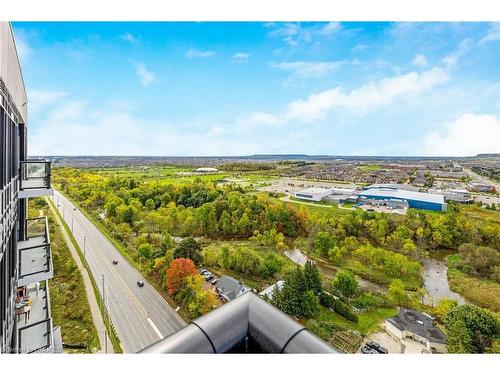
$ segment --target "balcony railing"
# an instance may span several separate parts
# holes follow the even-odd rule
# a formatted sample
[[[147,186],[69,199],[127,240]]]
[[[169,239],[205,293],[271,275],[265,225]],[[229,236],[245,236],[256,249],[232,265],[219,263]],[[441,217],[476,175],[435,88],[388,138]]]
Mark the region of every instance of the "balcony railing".
[[[45,287],[38,290],[35,288],[28,289],[27,296],[30,302],[26,312],[23,312],[23,308],[19,308],[20,312],[17,316],[18,336],[18,353],[49,352],[53,352],[54,343],[53,324],[51,314],[49,289],[47,285]]]
[[[220,307],[204,316],[193,321],[190,325],[145,349],[140,353],[338,353],[334,349],[287,315],[251,292],[249,292]]]
[[[18,286],[24,286],[36,282],[49,279],[53,277],[53,268],[51,256],[51,247],[49,230],[47,217],[41,217],[26,220],[27,235],[26,240],[18,242],[19,256],[19,275]]]
[[[32,197],[52,194],[51,183],[51,162],[47,160],[28,160],[20,162],[20,177],[19,182],[20,194],[20,198],[28,197]]]

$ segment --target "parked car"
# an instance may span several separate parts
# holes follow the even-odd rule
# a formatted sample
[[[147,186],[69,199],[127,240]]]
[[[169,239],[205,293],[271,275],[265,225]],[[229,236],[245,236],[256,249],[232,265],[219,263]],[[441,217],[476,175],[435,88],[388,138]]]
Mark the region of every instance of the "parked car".
[[[213,274],[209,273],[210,274],[205,274],[205,280],[208,281],[209,281],[214,278]]]
[[[216,279],[215,277],[211,282],[212,285],[216,285],[218,281],[217,277]]]
[[[385,347],[381,346],[376,350],[380,353],[383,354],[388,354],[388,350]]]
[[[372,341],[368,341],[370,342],[367,342],[366,346],[367,346],[376,350],[378,350],[380,348],[380,344],[376,342]]]
[[[118,264],[118,260],[114,259],[113,260],[112,262],[114,265]]]
[[[144,282],[142,280],[138,280],[140,281],[137,281],[137,284],[139,287],[143,287],[144,286]]]
[[[379,352],[374,349],[367,346],[363,346],[361,350],[362,353],[365,354],[379,354],[377,353]]]

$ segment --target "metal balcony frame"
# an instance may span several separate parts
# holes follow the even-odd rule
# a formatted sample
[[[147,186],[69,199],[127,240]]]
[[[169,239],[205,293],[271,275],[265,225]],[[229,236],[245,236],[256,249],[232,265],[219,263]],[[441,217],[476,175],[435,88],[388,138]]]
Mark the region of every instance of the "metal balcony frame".
[[[50,190],[51,184],[51,161],[47,160],[48,159],[43,160],[39,160],[35,159],[33,160],[27,159],[29,160],[20,161],[19,176],[20,176],[19,181],[19,190],[41,189],[45,188]],[[45,164],[45,175],[43,178],[44,182],[44,186],[29,187],[23,186],[23,180],[28,180],[31,178],[27,177],[27,172],[26,168],[23,168],[23,165],[27,165],[30,164]]]
[[[20,328],[18,328],[18,339],[17,341],[18,345],[17,349],[18,353],[24,354],[28,354],[33,353],[39,351],[45,351],[50,352],[52,347],[54,346],[53,331],[53,324],[51,312],[50,299],[50,295],[49,290],[48,283],[45,283],[45,288],[40,288],[45,290],[46,307],[44,308],[46,311],[46,318],[37,322],[35,322]],[[48,344],[39,348],[35,348],[25,353],[21,350],[22,345],[21,334],[22,331],[30,328],[36,325],[42,324],[45,323],[48,325],[47,333],[44,335],[48,335]]]
[[[230,302],[195,320],[185,328],[144,349],[139,353],[225,353],[236,352],[235,348],[245,346],[251,340],[259,346],[259,352],[268,353],[338,353],[337,351],[287,315],[259,297],[252,292],[248,292]]]
[[[51,248],[51,244],[49,227],[48,222],[48,217],[38,217],[34,218],[30,218],[26,219],[26,223],[36,220],[44,219],[45,223],[44,230],[44,235],[46,239],[46,243],[41,245],[36,245],[19,249],[19,253],[18,270],[19,279],[23,279],[30,276],[41,273],[46,273],[50,271],[52,267]],[[44,270],[33,272],[25,274],[22,273],[22,261],[21,252],[29,250],[36,248],[40,248],[43,247],[47,249],[46,266]],[[26,240],[38,236],[31,236],[27,235]],[[26,224],[26,228],[28,227]]]

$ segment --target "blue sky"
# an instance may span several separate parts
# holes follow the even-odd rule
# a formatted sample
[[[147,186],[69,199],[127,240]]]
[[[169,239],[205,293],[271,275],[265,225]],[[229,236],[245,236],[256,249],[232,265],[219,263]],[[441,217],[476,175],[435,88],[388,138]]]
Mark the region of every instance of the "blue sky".
[[[28,94],[30,155],[244,155],[264,153],[295,153],[345,155],[471,155],[483,152],[500,152],[500,23],[243,23],[31,23],[15,22],[14,29]]]

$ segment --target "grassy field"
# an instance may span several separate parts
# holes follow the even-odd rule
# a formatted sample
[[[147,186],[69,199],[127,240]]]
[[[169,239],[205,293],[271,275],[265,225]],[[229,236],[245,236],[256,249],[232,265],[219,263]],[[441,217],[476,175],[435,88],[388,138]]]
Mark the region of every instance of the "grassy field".
[[[500,284],[494,281],[473,277],[461,271],[455,267],[455,265],[459,259],[459,255],[452,255],[448,257],[448,279],[452,290],[460,294],[469,301],[477,305],[491,310],[498,313],[500,312]]]
[[[97,332],[93,322],[88,301],[86,295],[82,276],[73,260],[70,252],[62,235],[61,229],[56,223],[53,217],[46,206],[43,210],[43,214],[49,216],[51,245],[54,268],[54,278],[49,281],[50,292],[51,296],[51,306],[54,325],[61,326],[62,337],[64,344],[71,348],[65,347],[65,352],[82,353],[92,353],[100,348]],[[40,212],[36,212],[37,217]]]

